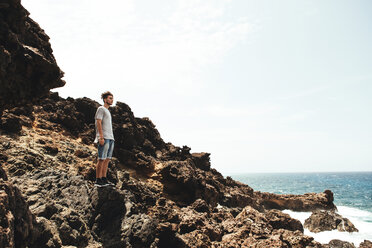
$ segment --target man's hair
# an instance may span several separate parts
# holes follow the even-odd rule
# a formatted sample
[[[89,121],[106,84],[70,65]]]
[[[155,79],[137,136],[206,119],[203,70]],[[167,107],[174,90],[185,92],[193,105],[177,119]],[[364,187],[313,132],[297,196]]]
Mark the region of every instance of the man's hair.
[[[109,91],[107,91],[101,94],[101,98],[104,100],[105,99],[109,96],[113,96],[113,94]]]

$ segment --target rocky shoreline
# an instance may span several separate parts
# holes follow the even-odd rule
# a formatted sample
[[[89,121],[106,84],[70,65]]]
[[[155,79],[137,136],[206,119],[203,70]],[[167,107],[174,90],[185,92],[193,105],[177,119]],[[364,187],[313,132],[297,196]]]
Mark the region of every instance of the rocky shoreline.
[[[95,177],[96,147],[90,143],[94,138],[93,117],[98,103],[86,98],[74,99],[63,99],[56,93],[52,93],[35,103],[9,109],[4,111],[1,119],[0,156],[3,171],[0,188],[6,193],[0,204],[6,213],[11,213],[13,219],[4,214],[8,229],[14,227],[12,231],[2,232],[2,237],[6,236],[8,247],[61,247],[65,246],[84,247],[336,247],[318,243],[310,237],[303,234],[304,228],[300,222],[280,211],[286,209],[297,211],[320,211],[328,213],[336,210],[331,191],[301,195],[279,195],[255,191],[248,186],[229,177],[225,178],[217,171],[211,167],[208,153],[191,153],[188,147],[178,147],[163,141],[153,123],[147,118],[136,118],[127,104],[119,102],[111,110],[113,116],[116,141],[115,156],[110,166],[109,177],[118,186],[114,188],[97,188],[93,186]]]
[[[334,213],[333,193],[327,190],[322,193],[311,193],[303,195],[278,195],[255,191],[250,187],[223,175],[211,167],[209,153],[192,153],[188,146],[178,147],[164,141],[149,118],[136,118],[127,104],[119,102],[111,109],[115,139],[114,158],[110,164],[108,179],[116,183],[116,187],[97,188],[93,187],[95,176],[96,148],[92,143],[94,136],[94,115],[99,103],[87,98],[62,98],[56,93],[50,93],[50,89],[64,85],[63,74],[55,62],[47,36],[37,23],[30,19],[27,11],[21,5],[19,0],[0,1],[0,85],[2,89],[0,96],[0,247],[134,247],[138,248],[197,247],[355,247],[350,243],[334,240],[327,244],[321,244],[305,234],[301,222],[280,211],[286,209],[297,211],[315,211],[308,225],[316,230],[321,223],[321,229],[345,227],[345,231],[356,231],[348,221]],[[358,247],[372,247],[372,243],[366,240]]]

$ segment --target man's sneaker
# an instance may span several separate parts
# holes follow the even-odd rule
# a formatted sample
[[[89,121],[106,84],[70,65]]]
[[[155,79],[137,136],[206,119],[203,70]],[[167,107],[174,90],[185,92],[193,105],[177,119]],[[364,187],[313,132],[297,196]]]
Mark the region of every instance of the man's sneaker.
[[[102,179],[103,178],[96,178],[96,182],[95,182],[94,186],[99,187],[109,186],[107,185],[109,184],[105,184]]]
[[[104,177],[103,176],[102,181],[105,185],[106,186],[115,186],[115,184],[109,181],[108,181],[106,177]]]

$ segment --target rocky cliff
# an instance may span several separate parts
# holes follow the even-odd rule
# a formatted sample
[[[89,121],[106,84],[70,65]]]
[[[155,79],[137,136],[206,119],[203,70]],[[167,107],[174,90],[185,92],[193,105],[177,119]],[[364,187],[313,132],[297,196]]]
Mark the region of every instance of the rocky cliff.
[[[114,158],[110,164],[108,179],[116,183],[116,187],[97,188],[93,186],[97,153],[96,148],[92,143],[94,135],[94,115],[99,103],[86,98],[60,98],[57,93],[46,93],[51,88],[63,85],[62,74],[54,61],[48,38],[17,1],[0,1],[1,41],[0,52],[1,86],[6,91],[1,91],[1,105],[4,110],[0,122],[0,247],[166,247],[337,247],[332,244],[345,244],[337,241],[324,246],[303,233],[303,224],[280,211],[287,208],[296,211],[335,210],[332,191],[299,195],[278,195],[259,192],[229,177],[225,178],[210,165],[209,153],[192,153],[188,146],[178,147],[164,141],[149,118],[136,118],[128,105],[120,102],[110,109],[113,119],[115,142]],[[367,248],[370,242],[365,241],[362,246]]]
[[[314,193],[303,195],[280,195],[258,192],[248,186],[223,176],[210,166],[209,153],[190,153],[188,146],[178,147],[163,141],[154,124],[147,118],[136,118],[128,105],[118,102],[111,110],[116,141],[113,160],[109,170],[109,178],[117,184],[115,188],[94,188],[97,151],[92,142],[94,138],[94,116],[98,103],[87,98],[63,99],[56,93],[51,93],[35,103],[5,110],[1,119],[0,158],[3,170],[0,186],[4,192],[1,204],[5,218],[3,229],[3,241],[10,247],[48,247],[74,246],[79,247],[249,247],[253,245],[260,247],[323,247],[310,237],[304,235],[302,223],[279,211],[285,209],[300,211],[335,209],[332,192]]]
[[[36,22],[31,19],[27,10],[23,8],[19,0],[1,0],[0,3],[0,95],[0,116],[2,109],[8,106],[21,105],[48,93],[50,89],[63,86],[65,83],[62,79],[63,73],[57,65],[49,42],[49,38]]]

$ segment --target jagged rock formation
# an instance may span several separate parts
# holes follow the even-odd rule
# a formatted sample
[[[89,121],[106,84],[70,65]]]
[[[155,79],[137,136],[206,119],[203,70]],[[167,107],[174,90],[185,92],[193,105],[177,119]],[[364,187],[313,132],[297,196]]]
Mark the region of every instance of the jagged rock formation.
[[[353,225],[349,219],[345,218],[338,214],[333,211],[325,211],[317,210],[319,211],[314,211],[311,216],[307,219],[306,219],[304,224],[305,228],[308,228],[311,232],[318,233],[318,232],[336,230],[343,232],[358,232],[358,229]]]
[[[119,102],[110,109],[113,119],[116,142],[113,159],[109,171],[109,178],[118,184],[116,188],[97,189],[92,186],[95,177],[96,147],[91,144],[94,138],[94,113],[99,104],[86,98],[76,99],[64,99],[59,97],[57,93],[52,93],[48,96],[40,99],[36,105],[27,105],[6,110],[2,119],[8,116],[17,119],[22,128],[15,131],[3,128],[0,137],[0,158],[10,180],[23,194],[36,221],[37,230],[45,230],[33,238],[33,243],[43,247],[60,247],[69,245],[79,247],[248,247],[253,244],[259,247],[279,246],[284,247],[322,247],[312,238],[304,235],[301,223],[278,210],[286,208],[298,210],[319,209],[331,209],[335,207],[330,192],[297,196],[293,195],[278,195],[256,192],[251,188],[228,177],[224,178],[221,174],[211,167],[208,153],[191,153],[188,147],[178,147],[163,141],[153,123],[147,118],[135,118],[128,105]],[[278,204],[266,204],[274,201]]]
[[[31,19],[27,10],[23,8],[19,0],[2,0],[0,3],[0,101],[0,116],[3,109],[10,106],[21,105],[48,93],[50,89],[63,86],[65,83],[62,79],[63,73],[57,65],[49,42],[49,38],[36,22]]]
[[[0,247],[24,247],[28,244],[32,243],[37,235],[36,221],[34,216],[29,209],[27,204],[20,191],[10,183],[0,179]]]

